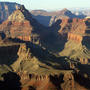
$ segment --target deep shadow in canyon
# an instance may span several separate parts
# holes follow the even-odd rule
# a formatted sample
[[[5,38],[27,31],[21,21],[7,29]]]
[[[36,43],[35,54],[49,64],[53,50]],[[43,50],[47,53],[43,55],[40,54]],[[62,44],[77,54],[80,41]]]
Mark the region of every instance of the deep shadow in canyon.
[[[8,72],[8,73],[2,75],[3,79],[3,81],[0,81],[0,90],[21,90],[21,87],[20,78],[16,73],[12,72]]]

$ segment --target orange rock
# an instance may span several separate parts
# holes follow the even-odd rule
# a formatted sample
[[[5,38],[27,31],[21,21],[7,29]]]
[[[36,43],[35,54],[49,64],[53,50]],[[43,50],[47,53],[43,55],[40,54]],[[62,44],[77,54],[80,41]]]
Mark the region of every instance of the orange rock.
[[[72,33],[68,33],[68,40],[72,40],[78,42],[82,42],[83,37],[79,35]]]
[[[86,59],[82,58],[80,58],[81,65],[82,64],[88,64],[88,59],[84,58]]]

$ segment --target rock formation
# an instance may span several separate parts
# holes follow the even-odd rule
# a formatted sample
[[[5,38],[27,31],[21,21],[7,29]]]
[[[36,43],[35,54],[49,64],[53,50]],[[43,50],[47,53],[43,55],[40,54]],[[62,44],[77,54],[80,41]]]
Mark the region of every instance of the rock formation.
[[[27,89],[29,86],[30,85],[36,87],[37,90],[39,90],[41,87],[43,90],[47,89],[48,90],[51,88],[53,89],[56,88],[58,90],[58,89],[67,90],[67,89],[70,90],[68,89],[74,90],[75,88],[74,81],[75,83],[74,78],[74,77],[72,73],[71,72],[61,73],[59,74],[61,75],[42,75],[28,74],[25,72],[26,73],[22,72],[19,72],[18,74],[21,78],[21,80],[22,84],[27,83]],[[26,82],[29,81],[28,83]],[[25,88],[26,88],[26,87],[22,87]]]
[[[74,83],[75,83],[73,75],[70,73],[66,73],[63,78],[64,82],[63,84],[62,82],[62,89],[65,90],[75,90],[75,86]]]
[[[66,33],[71,32],[80,34],[81,32],[81,34],[85,33],[86,28],[85,21],[84,23],[83,19],[79,19],[75,18],[73,19],[62,19],[61,28],[59,31],[59,32],[64,33]]]
[[[89,50],[90,46],[89,48],[90,42],[89,44],[90,38],[89,34],[90,36],[89,29],[89,24],[88,20],[84,19],[68,19],[66,23],[65,21],[64,25],[62,20],[61,27],[61,29],[59,31],[60,34],[65,35],[63,34],[67,35],[67,40],[68,40],[66,44],[65,43],[65,48],[62,52],[64,53],[63,54],[67,51],[68,51],[66,55],[67,56],[69,56],[70,58],[70,56],[74,58],[79,58],[79,61],[83,64],[87,64],[88,63],[90,58],[89,54]],[[67,47],[68,49],[69,50],[66,49]],[[65,49],[65,52],[63,52],[64,51]],[[69,53],[70,52],[72,53]],[[81,53],[83,54],[80,54]]]
[[[70,40],[75,41],[79,43],[82,42],[83,37],[77,34],[72,33],[68,33],[68,40]]]
[[[50,26],[56,22],[57,20],[61,19],[65,19],[72,18],[70,19],[75,18],[80,18],[81,19],[85,17],[85,15],[76,15],[74,14],[69,10],[65,8],[62,10],[57,11],[49,12],[42,10],[35,10],[31,11],[32,14],[35,19],[40,23],[46,26]]]
[[[20,7],[20,4],[14,3],[4,2],[0,2],[0,23],[1,23],[6,20],[9,16],[10,14],[11,16],[11,13]]]
[[[0,31],[3,31],[6,35],[6,37],[11,38],[17,38],[24,41],[31,41],[31,34],[32,30],[36,29],[34,28],[38,26],[38,23],[36,22],[35,21],[31,16],[31,15],[22,5],[20,8],[15,11],[13,11],[15,12],[11,14],[6,21],[3,22],[0,26]],[[34,24],[37,23],[37,25],[36,26],[32,24]]]
[[[89,51],[90,45],[90,38],[89,25],[90,25],[89,21],[90,20],[73,18],[74,19],[68,18],[56,19],[56,20],[54,24],[53,23],[51,27],[45,27],[37,22],[37,20],[33,19],[31,13],[22,6],[19,9],[16,5],[17,10],[12,13],[8,18],[7,20],[3,22],[0,26],[0,42],[2,41],[2,43],[0,43],[0,62],[1,65],[5,64],[9,66],[10,66],[11,69],[10,70],[16,73],[20,76],[21,79],[20,79],[22,90],[28,90],[32,88],[36,89],[37,90],[72,90],[79,89],[79,87],[82,87],[79,82],[79,81],[75,80],[80,77],[80,81],[82,82],[84,80],[89,82],[89,71],[87,74],[86,70],[89,70],[90,66],[88,63],[90,62],[90,49]],[[58,16],[61,12],[62,15],[67,15],[72,14],[71,12],[66,9],[65,9],[60,12],[58,12]],[[81,77],[84,75],[79,76],[78,72],[81,70],[85,73],[85,77]],[[0,70],[2,73],[5,68],[8,71],[6,68],[7,68],[9,67],[3,68],[5,67],[0,66]],[[5,11],[9,9],[5,4]],[[54,16],[52,21],[55,20]],[[87,85],[89,90],[90,88],[87,84]],[[86,89],[88,88],[87,87],[84,88]],[[83,89],[82,89],[80,90],[85,90]],[[58,53],[61,52],[60,54]],[[80,69],[83,68],[82,70]]]

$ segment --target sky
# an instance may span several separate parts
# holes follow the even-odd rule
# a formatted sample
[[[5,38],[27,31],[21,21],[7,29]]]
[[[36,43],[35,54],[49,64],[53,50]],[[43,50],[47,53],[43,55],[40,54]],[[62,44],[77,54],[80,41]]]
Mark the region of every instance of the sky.
[[[52,10],[57,10],[63,8],[71,8],[78,7],[79,8],[80,7],[85,8],[86,7],[90,7],[90,0],[0,0],[1,1],[7,1],[12,2],[16,2],[20,4],[24,4],[26,8],[30,10],[39,9]]]

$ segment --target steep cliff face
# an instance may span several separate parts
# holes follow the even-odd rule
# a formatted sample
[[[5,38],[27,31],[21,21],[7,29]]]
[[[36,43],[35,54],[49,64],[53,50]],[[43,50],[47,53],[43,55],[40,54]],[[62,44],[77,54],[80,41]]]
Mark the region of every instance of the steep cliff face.
[[[88,32],[88,35],[86,35],[88,31],[89,32],[87,29],[87,26],[84,20],[83,19],[79,19],[75,18],[73,19],[62,19],[60,24],[61,28],[58,30],[59,34],[63,35],[66,34],[67,34],[67,39],[70,40],[77,41],[78,42],[82,42],[85,37],[86,36],[90,37],[88,36],[89,34]],[[89,39],[89,38],[88,37],[88,39]]]
[[[68,33],[68,40],[72,40],[79,43],[82,42],[83,38],[83,37],[77,34],[72,33]]]
[[[9,16],[7,20],[3,22],[0,26],[0,31],[3,31],[6,35],[6,37],[13,38],[17,38],[24,41],[31,41],[31,32],[37,29],[39,29],[38,25],[39,26],[40,26],[37,21],[32,18],[30,13],[23,7],[25,6],[21,6],[20,8],[15,11]]]
[[[84,34],[86,29],[86,26],[84,21],[82,20],[84,19],[79,19],[75,18],[73,19],[62,19],[61,28],[59,31],[61,33],[66,33],[71,32],[80,34]]]
[[[11,16],[11,13],[20,7],[20,4],[14,3],[4,2],[0,2],[0,23],[1,23],[9,17],[10,14]]]
[[[76,22],[76,19],[74,19],[72,25],[70,32],[68,32],[68,40],[72,40],[83,44],[82,45],[85,45],[89,49],[90,48],[89,45],[90,43],[89,42],[90,41],[90,34],[89,31],[90,31],[89,29],[90,29],[90,27],[89,27],[90,24],[86,22],[88,22],[88,20],[85,21],[84,20],[81,20],[79,22],[77,22],[77,24],[75,23],[74,22]],[[78,25],[77,25],[78,24]],[[80,25],[81,24],[81,25]]]
[[[90,47],[89,48],[90,44],[89,42],[90,40],[89,25],[90,25],[88,21],[86,20],[75,19],[71,20],[67,20],[70,22],[65,25],[62,26],[64,26],[63,29],[61,27],[61,31],[59,31],[60,34],[64,34],[67,33],[67,38],[68,40],[66,44],[65,43],[65,48],[62,50],[61,55],[65,55],[70,57],[73,58],[77,58],[82,64],[86,64],[89,63],[90,55],[89,57],[90,51],[89,49]]]
[[[75,41],[81,43],[85,34],[86,34],[86,28],[87,28],[85,23],[83,19],[79,19],[76,18],[72,19],[65,19],[57,20],[57,21],[56,23],[52,25],[52,29],[53,27],[55,30],[58,29],[57,32],[61,35],[63,35],[61,36],[68,39],[66,40],[70,40]],[[60,23],[57,23],[59,22],[60,20]],[[56,27],[57,28],[55,28],[55,27]],[[59,27],[61,28],[58,28]]]

